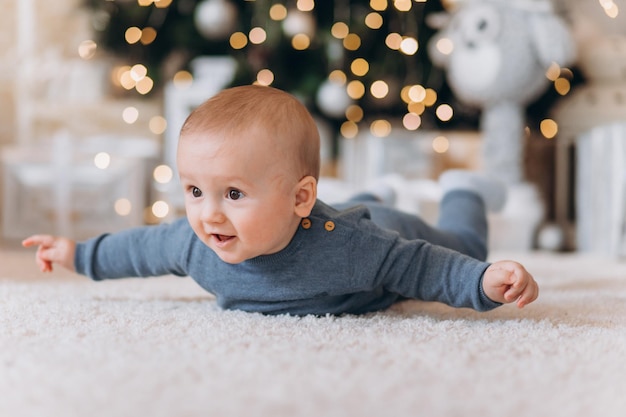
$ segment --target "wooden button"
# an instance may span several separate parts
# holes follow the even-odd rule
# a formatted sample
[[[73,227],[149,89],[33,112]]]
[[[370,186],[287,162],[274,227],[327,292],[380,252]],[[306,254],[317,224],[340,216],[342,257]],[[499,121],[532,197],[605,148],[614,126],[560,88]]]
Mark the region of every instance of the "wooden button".
[[[333,221],[327,221],[324,226],[327,231],[333,231],[335,229],[335,225]]]
[[[311,220],[308,218],[303,218],[301,222],[301,225],[303,229],[309,229],[311,226]]]

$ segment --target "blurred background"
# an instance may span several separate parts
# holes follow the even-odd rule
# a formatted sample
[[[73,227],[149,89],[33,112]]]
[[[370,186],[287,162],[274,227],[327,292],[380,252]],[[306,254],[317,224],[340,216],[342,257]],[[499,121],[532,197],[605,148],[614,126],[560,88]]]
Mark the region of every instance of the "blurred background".
[[[489,108],[502,106],[479,96],[504,96],[521,109],[520,144],[498,150],[519,157],[523,175],[509,184],[514,198],[504,214],[492,220],[500,232],[494,244],[502,248],[595,251],[621,256],[625,251],[626,151],[626,43],[626,5],[620,0],[327,0],[56,0],[2,0],[0,51],[0,145],[2,149],[1,238],[12,243],[34,232],[65,234],[79,239],[136,225],[160,223],[185,213],[176,181],[175,150],[179,127],[192,108],[227,86],[255,83],[273,86],[297,95],[315,116],[322,139],[322,197],[333,200],[383,178],[401,191],[400,208],[435,218],[438,195],[434,181],[443,170],[451,168],[483,169],[495,154],[485,152],[484,143],[493,124],[483,118]],[[468,40],[467,51],[479,50],[479,59],[461,67],[461,79],[477,80],[500,71],[490,84],[477,87],[479,98],[467,99],[452,67],[461,54],[460,39]],[[561,22],[572,42],[560,59],[540,59],[561,44],[553,31],[544,29],[536,22],[549,18]],[[541,76],[525,79],[515,71],[535,61],[541,65]],[[536,82],[541,87],[527,98],[525,86]],[[526,37],[537,53],[517,45]],[[520,80],[522,86],[509,95],[510,86]],[[492,116],[505,125],[509,119]]]

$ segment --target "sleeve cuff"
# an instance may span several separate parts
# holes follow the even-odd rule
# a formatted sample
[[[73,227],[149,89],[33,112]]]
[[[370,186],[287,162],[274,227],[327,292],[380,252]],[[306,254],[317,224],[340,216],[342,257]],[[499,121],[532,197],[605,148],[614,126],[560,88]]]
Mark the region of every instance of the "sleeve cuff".
[[[483,307],[482,311],[488,311],[496,308],[503,305],[503,303],[497,302],[490,299],[485,293],[483,287],[483,283],[484,271],[481,276],[479,282],[479,296],[480,302]]]

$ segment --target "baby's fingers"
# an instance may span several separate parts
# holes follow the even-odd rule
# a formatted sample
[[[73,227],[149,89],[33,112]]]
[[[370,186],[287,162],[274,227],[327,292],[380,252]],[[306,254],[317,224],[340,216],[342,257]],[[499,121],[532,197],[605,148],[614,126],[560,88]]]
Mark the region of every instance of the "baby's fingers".
[[[36,262],[41,272],[51,272],[53,271],[52,262],[41,258],[37,256],[36,261]]]
[[[32,235],[22,241],[22,246],[27,247],[38,246],[36,254],[36,263],[39,269],[43,272],[50,272],[53,270],[54,252],[54,246],[57,239],[51,235]]]
[[[538,286],[533,279],[526,287],[517,301],[517,307],[521,308],[537,299],[539,294],[539,290]]]
[[[55,240],[54,236],[48,235],[32,235],[22,241],[22,247],[30,247],[39,245],[42,246],[52,246]]]
[[[509,303],[517,300],[517,306],[521,308],[535,300],[538,296],[538,286],[530,274],[526,273],[519,277],[511,287],[505,292],[504,297]]]

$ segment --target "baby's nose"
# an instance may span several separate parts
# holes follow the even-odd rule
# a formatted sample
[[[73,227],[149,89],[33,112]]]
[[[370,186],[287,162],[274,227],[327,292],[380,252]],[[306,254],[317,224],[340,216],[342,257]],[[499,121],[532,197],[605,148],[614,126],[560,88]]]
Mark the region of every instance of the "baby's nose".
[[[219,203],[209,201],[205,201],[202,211],[202,221],[209,223],[220,223],[225,220],[225,216],[221,206]]]

